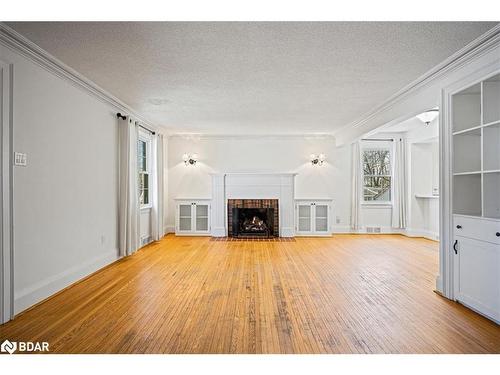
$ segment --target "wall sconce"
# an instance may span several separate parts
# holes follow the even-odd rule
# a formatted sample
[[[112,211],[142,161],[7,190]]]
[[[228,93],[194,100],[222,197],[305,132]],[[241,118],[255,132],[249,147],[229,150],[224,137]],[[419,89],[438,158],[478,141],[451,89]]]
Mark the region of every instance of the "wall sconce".
[[[192,166],[196,165],[198,157],[198,156],[196,153],[191,155],[186,153],[184,154],[183,154],[182,158],[186,166],[192,165]]]
[[[311,153],[310,158],[312,165],[316,165],[321,166],[325,160],[326,159],[324,154],[320,153],[322,154],[316,155],[317,154],[312,154]]]

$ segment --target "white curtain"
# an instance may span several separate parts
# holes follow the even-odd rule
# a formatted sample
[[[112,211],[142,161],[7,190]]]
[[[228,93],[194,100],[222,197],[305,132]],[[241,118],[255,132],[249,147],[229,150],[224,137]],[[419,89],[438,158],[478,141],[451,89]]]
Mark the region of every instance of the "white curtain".
[[[118,122],[119,144],[119,248],[121,256],[127,256],[133,254],[140,246],[140,228],[138,188],[137,153],[137,148],[138,130],[134,120],[128,115],[125,120],[119,119]]]
[[[360,141],[351,144],[351,154],[352,176],[352,180],[351,187],[352,191],[351,196],[351,229],[355,231],[360,230],[361,218],[360,219],[361,213],[360,207],[362,186],[361,175],[360,146]]]
[[[408,189],[407,164],[407,147],[405,139],[398,138],[393,140],[394,142],[394,169],[393,180],[394,190],[392,217],[392,227],[397,228],[406,228],[407,224],[407,211]]]
[[[152,236],[155,241],[161,239],[164,235],[164,223],[163,219],[164,215],[164,150],[164,136],[161,134],[157,134],[153,140],[153,150],[152,157],[154,178],[153,179],[153,190],[152,213]]]

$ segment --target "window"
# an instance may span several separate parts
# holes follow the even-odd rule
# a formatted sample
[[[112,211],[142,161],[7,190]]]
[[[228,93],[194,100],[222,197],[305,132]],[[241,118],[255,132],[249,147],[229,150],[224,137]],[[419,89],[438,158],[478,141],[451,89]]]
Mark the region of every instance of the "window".
[[[150,205],[150,147],[151,141],[145,138],[140,137],[137,144],[138,172],[139,200],[140,206],[142,207]]]
[[[362,152],[363,174],[363,202],[373,202],[390,203],[391,201],[392,179],[391,152],[389,147],[381,148],[365,148]]]

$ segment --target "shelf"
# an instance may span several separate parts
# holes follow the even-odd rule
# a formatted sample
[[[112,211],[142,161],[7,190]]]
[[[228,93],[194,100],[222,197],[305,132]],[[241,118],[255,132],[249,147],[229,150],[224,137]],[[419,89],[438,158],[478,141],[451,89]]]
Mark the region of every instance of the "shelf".
[[[453,176],[458,176],[475,175],[483,173],[480,171],[470,171],[472,172],[467,172],[453,173]]]
[[[481,124],[481,83],[478,83],[452,96],[453,111],[452,109],[453,132],[461,131]]]
[[[494,172],[483,175],[483,187],[484,201],[483,216],[489,218],[493,218],[497,219],[500,218],[500,172]]]
[[[500,124],[490,126],[483,128],[483,170],[500,170]]]
[[[416,194],[415,197],[415,198],[420,199],[439,199],[439,196],[429,195],[420,194]]]
[[[498,121],[495,121],[483,124],[482,127],[484,128],[496,125],[500,125],[500,120],[496,120]]]
[[[483,124],[493,123],[499,121],[500,121],[500,74],[499,74],[488,79],[483,82]]]
[[[472,172],[481,170],[481,128],[462,133],[453,136],[453,167],[454,173]]]
[[[451,134],[455,136],[456,135],[464,134],[475,130],[481,129],[484,126],[480,125],[478,125],[466,129],[454,132]]]
[[[454,175],[453,180],[453,214],[459,214],[477,216],[482,216],[482,193],[481,185],[482,175],[479,173],[477,174]]]

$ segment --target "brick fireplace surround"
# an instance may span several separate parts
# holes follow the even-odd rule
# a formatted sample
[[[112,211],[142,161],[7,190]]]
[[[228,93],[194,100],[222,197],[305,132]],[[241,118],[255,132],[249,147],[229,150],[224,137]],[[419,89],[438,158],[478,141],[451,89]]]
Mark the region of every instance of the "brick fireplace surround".
[[[279,206],[278,199],[228,199],[227,203],[228,223],[228,237],[232,237],[232,208],[274,208],[274,213],[273,224],[275,229],[274,232],[274,236],[279,237]]]

